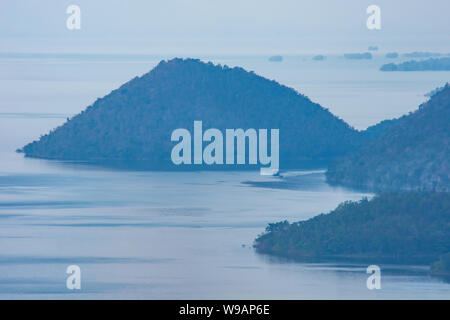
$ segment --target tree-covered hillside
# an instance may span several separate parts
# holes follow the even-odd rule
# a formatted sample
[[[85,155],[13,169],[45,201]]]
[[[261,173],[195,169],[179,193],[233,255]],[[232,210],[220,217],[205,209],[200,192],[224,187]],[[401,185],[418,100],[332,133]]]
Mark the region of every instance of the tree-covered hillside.
[[[397,120],[386,128],[379,137],[358,150],[339,159],[330,165],[326,174],[329,182],[381,190],[411,189],[450,190],[450,86],[446,86],[443,90],[433,95],[429,101],[420,106],[418,110]]]
[[[152,70],[141,77],[137,77],[126,83],[103,98],[99,99],[85,110],[48,134],[25,146],[22,151],[29,157],[53,159],[98,161],[105,160],[142,160],[152,167],[166,167],[172,165],[170,158],[171,150],[175,143],[170,140],[172,131],[178,128],[187,128],[192,134],[194,120],[202,120],[204,130],[211,128],[226,129],[247,128],[280,129],[280,163],[282,168],[299,166],[302,160],[328,160],[347,153],[361,145],[364,138],[360,133],[322,107],[292,89],[237,67],[231,68],[191,59],[174,59],[169,61],[162,61]]]
[[[287,221],[271,224],[266,228],[266,232],[256,239],[255,246],[258,252],[293,258],[335,258],[339,257],[365,259],[370,258],[385,259],[395,261],[424,261],[429,262],[437,260],[440,255],[450,251],[450,193],[438,192],[405,192],[401,193],[381,194],[370,200],[364,199],[358,202],[345,202],[328,214],[322,214],[308,220],[290,224]]]

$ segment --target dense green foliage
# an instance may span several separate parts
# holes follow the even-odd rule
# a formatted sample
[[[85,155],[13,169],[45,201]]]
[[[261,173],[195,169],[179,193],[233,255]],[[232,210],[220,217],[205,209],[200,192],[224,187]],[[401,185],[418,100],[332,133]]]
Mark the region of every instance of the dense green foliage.
[[[192,59],[175,59],[168,61],[162,61],[150,72],[140,77],[135,78],[96,102],[55,130],[22,148],[26,156],[51,159],[80,160],[100,161],[105,160],[144,161],[151,167],[164,167],[172,165],[170,158],[171,150],[175,143],[170,140],[172,131],[178,128],[186,128],[193,134],[193,120],[202,120],[204,129],[217,128],[223,132],[227,128],[255,128],[280,129],[280,164],[282,168],[298,166],[302,160],[326,160],[342,155],[360,146],[364,140],[364,136],[324,108],[292,89],[237,67],[233,68],[207,63]]]
[[[437,59],[431,58],[430,59],[418,61],[414,60],[405,62],[398,64],[391,63],[381,66],[380,70],[383,71],[446,71],[450,70],[450,58],[441,58]]]
[[[429,101],[419,107],[417,111],[394,121],[394,123],[379,134],[379,137],[360,149],[343,157],[330,165],[326,174],[329,182],[380,190],[399,189],[423,189],[450,190],[450,86],[446,86],[444,89],[433,95]]]
[[[381,194],[370,200],[364,199],[358,202],[344,202],[329,214],[322,214],[308,220],[290,224],[286,221],[272,224],[267,227],[265,233],[256,239],[255,246],[258,252],[271,254],[294,258],[321,257],[374,258],[404,261],[435,261],[442,254],[450,251],[450,193],[424,192],[405,192],[399,193]]]

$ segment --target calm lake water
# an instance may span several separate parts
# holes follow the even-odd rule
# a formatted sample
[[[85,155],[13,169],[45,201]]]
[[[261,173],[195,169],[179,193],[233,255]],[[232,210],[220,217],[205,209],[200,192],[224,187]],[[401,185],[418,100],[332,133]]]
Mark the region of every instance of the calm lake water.
[[[150,69],[158,60],[120,58],[90,59],[71,58],[0,58],[0,225],[0,299],[38,298],[89,299],[93,298],[206,299],[230,298],[255,299],[349,298],[366,299],[450,299],[450,283],[428,276],[428,266],[388,265],[373,260],[371,264],[380,264],[382,272],[382,290],[366,289],[366,264],[318,263],[292,263],[256,254],[251,246],[256,236],[262,232],[268,223],[287,219],[291,221],[303,220],[333,209],[342,201],[360,199],[371,194],[326,185],[323,170],[302,170],[285,172],[283,177],[262,177],[256,172],[169,172],[123,171],[84,165],[24,158],[13,151],[64,122],[66,116],[76,113],[125,81]],[[280,63],[270,63],[263,57],[245,58],[215,57],[215,61],[245,67],[298,89],[357,127],[363,128],[378,121],[413,110],[424,100],[423,94],[449,79],[449,73],[380,74],[376,68],[380,61],[345,61],[337,57],[328,60],[319,67],[301,57],[291,57]],[[74,292],[66,289],[66,267],[73,264],[80,265],[82,273],[82,290]]]

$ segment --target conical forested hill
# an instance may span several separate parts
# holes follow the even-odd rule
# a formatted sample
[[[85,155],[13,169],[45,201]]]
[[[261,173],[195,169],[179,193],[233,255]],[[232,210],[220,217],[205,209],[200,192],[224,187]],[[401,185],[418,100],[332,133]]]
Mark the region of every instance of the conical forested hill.
[[[448,85],[439,92],[432,96],[428,102],[420,106],[418,110],[397,120],[377,138],[359,150],[348,155],[332,164],[329,168],[327,174],[328,181],[360,187],[367,187],[375,189],[421,189],[450,190],[450,87]]]
[[[237,67],[231,68],[193,59],[174,59],[169,61],[162,61],[152,70],[141,77],[136,77],[97,101],[82,112],[48,134],[25,146],[22,151],[29,157],[52,159],[98,161],[106,160],[143,161],[150,167],[156,168],[173,166],[170,159],[171,151],[175,143],[170,140],[172,131],[178,128],[186,128],[192,133],[194,120],[202,120],[204,129],[217,128],[221,130],[238,128],[273,129],[280,129],[280,164],[282,168],[299,166],[302,161],[328,160],[345,154],[361,144],[362,135],[324,108],[292,89]]]

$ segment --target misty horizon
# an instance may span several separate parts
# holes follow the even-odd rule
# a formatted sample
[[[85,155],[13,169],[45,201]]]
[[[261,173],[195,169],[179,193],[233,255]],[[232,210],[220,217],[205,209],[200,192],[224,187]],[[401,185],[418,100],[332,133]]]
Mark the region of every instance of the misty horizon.
[[[81,30],[67,30],[65,23],[67,18],[66,9],[73,2],[65,1],[55,3],[51,1],[40,1],[38,7],[27,0],[22,0],[11,3],[5,3],[0,14],[0,53],[19,52],[78,53],[165,54],[191,55],[202,54],[259,54],[338,53],[366,50],[368,46],[375,45],[382,51],[433,51],[450,53],[450,27],[446,13],[450,10],[450,3],[440,0],[432,3],[417,1],[376,1],[382,12],[382,30],[367,30],[366,25],[366,8],[373,2],[365,1],[347,1],[344,6],[341,2],[329,0],[312,3],[300,3],[296,1],[257,1],[214,3],[203,1],[190,2],[186,1],[159,2],[134,1],[130,4],[117,1],[90,1],[80,0],[75,2],[81,9]]]

